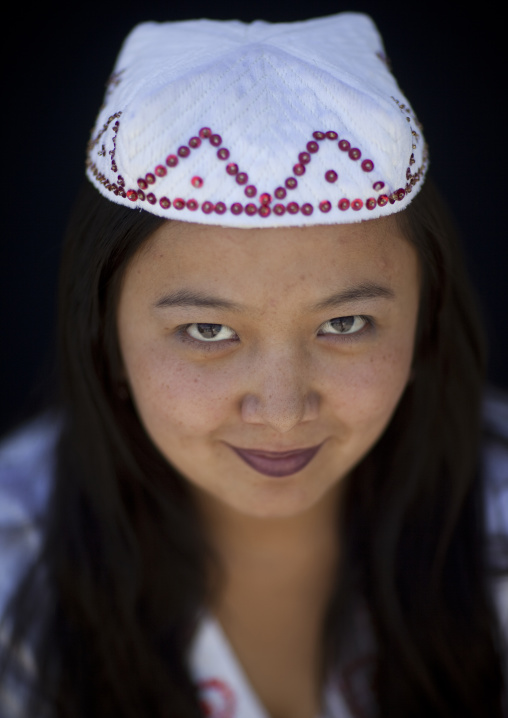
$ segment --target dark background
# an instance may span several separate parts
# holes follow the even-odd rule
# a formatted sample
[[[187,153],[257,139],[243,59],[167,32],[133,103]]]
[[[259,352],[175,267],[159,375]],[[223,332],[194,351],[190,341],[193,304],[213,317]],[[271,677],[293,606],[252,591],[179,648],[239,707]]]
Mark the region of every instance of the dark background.
[[[490,341],[489,381],[508,389],[505,361],[508,357],[507,302],[508,268],[506,234],[506,94],[506,40],[500,19],[486,10],[493,5],[477,3],[468,11],[458,3],[362,2],[266,2],[218,3],[124,2],[112,0],[103,3],[10,5],[11,20],[3,22],[3,44],[8,53],[1,67],[2,89],[3,230],[0,246],[0,431],[30,411],[36,400],[49,392],[53,354],[56,281],[61,239],[73,198],[83,178],[85,146],[121,43],[130,29],[139,21],[199,18],[289,21],[353,10],[370,13],[380,30],[397,79],[423,124],[430,150],[431,174],[447,198],[463,235],[467,262],[479,296]]]

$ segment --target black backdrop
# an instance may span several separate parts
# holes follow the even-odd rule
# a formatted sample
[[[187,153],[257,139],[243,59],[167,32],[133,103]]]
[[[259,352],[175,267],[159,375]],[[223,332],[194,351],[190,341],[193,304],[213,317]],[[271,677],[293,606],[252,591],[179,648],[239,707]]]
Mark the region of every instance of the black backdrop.
[[[468,11],[458,3],[413,3],[394,0],[390,2],[268,1],[233,3],[196,0],[188,4],[150,1],[52,4],[28,4],[12,1],[10,20],[3,20],[3,43],[8,55],[0,68],[2,87],[3,230],[0,247],[0,431],[31,409],[35,397],[46,391],[53,352],[56,281],[61,238],[72,200],[83,176],[84,149],[104,92],[104,86],[124,36],[138,21],[198,18],[291,21],[348,10],[368,12],[379,26],[397,80],[423,123],[430,148],[431,174],[447,197],[463,234],[468,265],[478,292],[491,345],[489,380],[508,389],[505,361],[508,357],[507,304],[508,269],[506,235],[506,100],[506,40],[500,18],[488,11],[490,3],[477,3]]]

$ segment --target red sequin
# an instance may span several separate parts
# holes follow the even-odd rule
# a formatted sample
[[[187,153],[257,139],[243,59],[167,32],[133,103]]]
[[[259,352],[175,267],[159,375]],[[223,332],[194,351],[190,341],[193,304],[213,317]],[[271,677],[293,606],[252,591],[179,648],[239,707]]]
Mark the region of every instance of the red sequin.
[[[181,198],[177,198],[173,200],[173,205],[175,209],[180,210],[184,209],[185,205],[185,201]]]
[[[222,215],[223,214],[226,212],[226,205],[222,202],[217,202],[214,209],[215,213]]]
[[[136,201],[138,197],[137,193],[135,190],[129,189],[131,190],[128,190],[126,195],[129,200],[132,201]]]
[[[332,206],[330,202],[328,201],[321,201],[319,205],[319,208],[321,212],[326,213],[330,211]],[[303,207],[302,210],[303,212]]]
[[[155,177],[153,174],[149,173],[145,176],[145,179],[148,184],[154,184],[155,182]]]
[[[406,193],[404,189],[402,188],[400,188],[394,193],[396,197],[395,198],[400,201],[401,200],[404,198]]]
[[[177,151],[177,153],[180,157],[185,158],[189,156],[190,155],[190,151],[189,147],[185,146],[180,146]]]
[[[201,208],[202,212],[206,214],[210,214],[213,210],[214,209],[214,205],[211,201],[206,201],[202,204]]]
[[[149,193],[146,197],[147,201],[152,205],[156,203],[156,198],[154,194],[153,193]]]
[[[339,149],[343,151],[349,151],[349,150],[351,146],[349,141],[345,140],[340,140],[338,144]]]
[[[202,139],[206,139],[210,137],[212,133],[211,134],[211,129],[208,127],[204,127],[199,130],[199,135]]]
[[[162,177],[166,175],[168,173],[167,172],[166,168],[162,165],[158,165],[155,169],[155,173],[158,177]]]
[[[321,140],[325,139],[325,133],[320,131],[317,131],[313,132],[313,137],[317,140]],[[302,210],[303,212],[303,207]]]
[[[377,202],[376,202],[375,198],[368,198],[365,203],[367,208],[367,209],[372,210],[377,206]]]
[[[241,185],[246,184],[248,180],[248,174],[243,172],[241,172],[236,175],[236,182]]]
[[[170,167],[175,167],[178,163],[179,161],[177,156],[173,154],[171,154],[167,156],[166,160],[166,164]]]
[[[167,209],[169,208],[171,204],[170,200],[166,197],[162,197],[159,201],[159,203],[163,209]],[[175,207],[176,205],[176,199],[175,201]]]
[[[290,177],[285,180],[285,184],[288,189],[294,189],[296,188],[298,183],[295,177]]]
[[[301,152],[298,156],[299,162],[303,164],[308,164],[311,160],[311,156],[309,153],[305,152]]]
[[[363,207],[363,201],[360,199],[355,199],[351,202],[351,206],[353,210],[358,211]]]
[[[221,136],[217,134],[214,134],[210,136],[210,143],[214,146],[218,147],[222,144],[222,140]]]
[[[243,211],[243,207],[241,203],[234,203],[231,207],[231,212],[236,215],[238,215],[242,213]]]
[[[305,172],[305,166],[302,164],[297,164],[293,167],[293,171],[295,175],[300,176],[304,174]]]
[[[230,175],[235,176],[238,172],[238,165],[234,163],[229,163],[226,167],[226,172]]]
[[[285,198],[287,193],[285,188],[281,187],[277,187],[275,191],[274,192],[276,198],[279,199],[283,199]]]
[[[192,211],[193,211],[197,210],[199,205],[197,201],[194,199],[189,199],[186,204],[187,208]]]
[[[221,148],[217,151],[217,155],[219,159],[224,160],[228,159],[230,155],[229,149],[225,148]]]
[[[337,132],[333,131],[327,131],[326,133],[326,137],[331,140],[335,140],[339,137],[338,136]]]
[[[245,188],[244,192],[246,196],[251,198],[255,196],[257,194],[257,190],[255,186],[253,185],[249,185]]]
[[[380,191],[385,185],[385,183],[381,181],[378,181],[373,184],[373,189],[376,191]]]
[[[285,214],[286,210],[286,208],[281,204],[278,204],[274,205],[273,210],[274,214],[281,216]]]
[[[262,205],[259,209],[258,211],[260,216],[265,217],[269,216],[271,213],[271,208],[267,205]]]
[[[201,139],[198,137],[195,136],[190,138],[188,143],[191,148],[198,148],[201,144]]]
[[[384,195],[380,195],[377,200],[377,204],[380,206],[384,206],[388,203],[389,199],[387,195],[383,194]]]
[[[287,211],[291,214],[295,214],[299,212],[299,204],[295,202],[290,202],[287,207]]]
[[[142,190],[138,190],[137,195],[139,200],[144,201],[145,199],[145,195],[143,191]]]
[[[137,181],[138,187],[141,189],[147,189],[148,184],[147,183],[145,179],[139,178]]]
[[[250,216],[252,216],[256,214],[258,210],[255,204],[250,203],[246,205],[245,210],[246,214]]]
[[[262,205],[267,205],[271,203],[272,199],[271,195],[268,193],[263,193],[262,195],[261,193],[259,200]]]
[[[204,182],[202,178],[198,176],[194,176],[191,180],[191,184],[196,188],[200,188],[203,186]]]
[[[301,208],[301,212],[305,215],[308,216],[312,214],[314,209],[312,205],[308,203],[304,203]]]
[[[306,146],[307,150],[311,153],[315,153],[319,151],[319,146],[317,142],[311,141],[309,142],[308,142]]]
[[[338,178],[338,174],[334,170],[330,170],[325,173],[325,180],[330,183],[332,183],[336,182]]]
[[[338,208],[343,211],[346,211],[350,206],[350,202],[348,199],[344,198],[338,202]]]
[[[350,159],[354,160],[358,160],[361,156],[361,151],[357,148],[351,148],[349,151],[349,155]]]
[[[363,171],[367,172],[371,172],[374,168],[374,164],[371,159],[366,159],[362,161],[361,166]]]

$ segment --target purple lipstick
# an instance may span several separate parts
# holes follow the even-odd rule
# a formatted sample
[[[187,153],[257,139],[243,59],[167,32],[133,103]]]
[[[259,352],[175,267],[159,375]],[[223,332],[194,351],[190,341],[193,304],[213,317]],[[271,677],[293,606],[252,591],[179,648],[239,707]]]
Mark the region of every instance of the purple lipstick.
[[[260,473],[270,476],[277,477],[283,477],[292,475],[303,469],[313,458],[321,447],[322,444],[316,446],[301,450],[282,452],[273,452],[257,450],[247,450],[238,448],[233,446],[231,447],[243,461]]]

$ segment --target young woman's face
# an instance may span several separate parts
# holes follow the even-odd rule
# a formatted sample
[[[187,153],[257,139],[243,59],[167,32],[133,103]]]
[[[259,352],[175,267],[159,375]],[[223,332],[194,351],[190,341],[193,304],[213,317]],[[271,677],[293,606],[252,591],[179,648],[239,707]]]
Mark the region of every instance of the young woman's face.
[[[419,299],[419,271],[416,251],[402,234],[394,217],[348,225],[242,230],[179,222],[164,223],[138,252],[125,271],[118,307],[118,331],[125,372],[141,421],[160,452],[194,486],[236,511],[258,517],[292,517],[310,508],[326,495],[365,455],[382,434],[410,378]]]

